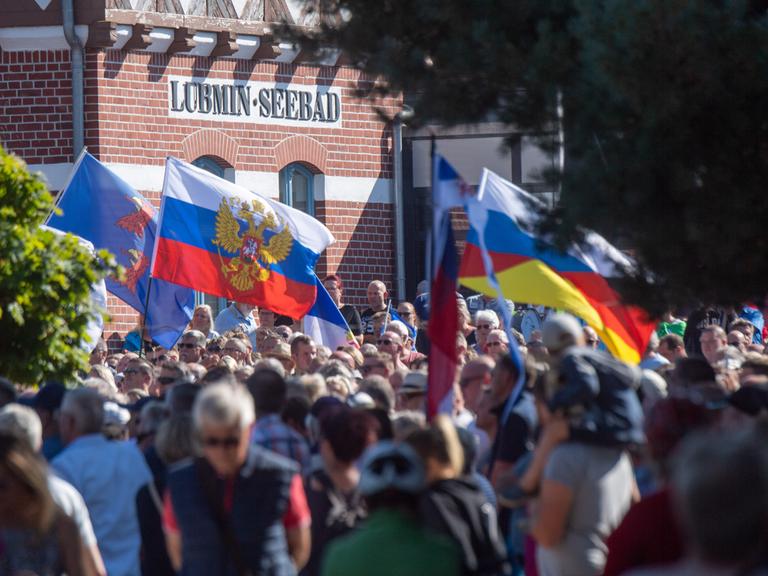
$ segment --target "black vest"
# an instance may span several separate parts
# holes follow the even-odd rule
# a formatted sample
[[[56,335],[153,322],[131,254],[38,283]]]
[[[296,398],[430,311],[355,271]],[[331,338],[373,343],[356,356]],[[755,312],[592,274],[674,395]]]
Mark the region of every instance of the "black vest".
[[[262,576],[294,576],[296,572],[288,552],[282,519],[288,503],[291,481],[298,469],[293,462],[255,445],[250,451],[246,463],[235,478],[233,506],[228,516],[240,549],[240,554],[252,574]],[[169,474],[168,483],[174,511],[182,537],[183,566],[180,574],[187,576],[236,576],[236,569],[231,559],[232,555],[222,536],[201,483],[196,463],[188,462],[173,469]],[[224,482],[216,479],[217,497],[223,500]]]

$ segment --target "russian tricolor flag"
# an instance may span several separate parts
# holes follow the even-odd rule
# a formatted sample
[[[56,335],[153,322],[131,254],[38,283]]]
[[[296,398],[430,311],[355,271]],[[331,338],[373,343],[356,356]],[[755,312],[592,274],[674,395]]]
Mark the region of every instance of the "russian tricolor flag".
[[[351,330],[340,311],[329,295],[319,278],[315,277],[317,293],[316,301],[303,320],[303,332],[312,338],[317,344],[326,346],[332,350],[336,350],[338,346],[346,345],[359,346]]]
[[[314,304],[316,297],[314,266],[320,254],[334,239],[329,230],[311,216],[223,179],[171,156],[167,161],[158,237],[153,260],[152,276],[232,300],[267,307],[276,313],[298,318],[304,316]]]
[[[432,188],[434,212],[433,221],[433,232],[434,264],[428,333],[431,344],[429,359],[427,405],[427,416],[429,420],[447,406],[452,393],[458,365],[457,335],[458,329],[458,307],[456,297],[456,292],[458,277],[458,261],[451,223],[450,209],[465,192],[467,185],[455,170],[442,156],[435,154],[433,160],[433,177]]]

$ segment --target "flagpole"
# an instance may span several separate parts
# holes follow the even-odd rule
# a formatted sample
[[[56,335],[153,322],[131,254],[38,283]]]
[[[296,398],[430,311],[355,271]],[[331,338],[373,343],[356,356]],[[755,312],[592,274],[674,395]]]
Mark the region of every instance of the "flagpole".
[[[379,336],[383,335],[386,330],[387,324],[388,324],[387,319],[390,315],[391,307],[391,299],[389,299],[388,302],[384,319],[382,323],[380,331]]]
[[[54,205],[44,223],[46,226],[59,206],[75,174],[87,151],[87,147],[84,146],[77,158],[68,176],[64,186],[56,197]]]
[[[155,240],[153,248],[152,255],[150,262],[147,288],[147,292],[145,297],[144,316],[144,321],[141,329],[142,351],[144,347],[144,342],[143,335],[149,313],[149,305],[151,290],[153,282],[153,275],[155,262],[159,243],[158,239],[163,221],[166,196],[165,192],[168,179],[170,155],[166,159],[160,209],[157,223],[155,231]],[[150,338],[153,342],[152,336],[150,332]]]
[[[434,132],[430,131],[430,196],[432,209],[429,213],[429,224],[426,242],[426,255],[427,281],[431,291],[434,273],[434,228],[435,224],[434,219],[434,192],[436,142],[436,138]]]
[[[147,319],[149,308],[148,309],[153,278],[151,274],[148,277],[147,290],[145,298],[145,302],[143,318],[142,324],[140,328],[140,357],[146,357],[145,343],[144,336],[144,332],[146,328],[147,323]],[[150,340],[153,341],[152,336],[150,333]]]

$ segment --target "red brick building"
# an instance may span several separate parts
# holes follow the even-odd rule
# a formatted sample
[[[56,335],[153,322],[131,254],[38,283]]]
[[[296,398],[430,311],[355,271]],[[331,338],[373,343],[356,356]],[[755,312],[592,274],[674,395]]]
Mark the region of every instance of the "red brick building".
[[[285,18],[307,24],[282,0],[79,0],[74,2],[74,34],[67,38],[61,0],[18,0],[0,4],[0,143],[46,177],[52,191],[61,190],[72,166],[78,131],[72,120],[77,111],[77,72],[73,84],[74,35],[83,49],[83,142],[89,151],[155,203],[159,202],[165,159],[169,154],[197,164],[235,182],[308,211],[328,226],[337,240],[320,261],[318,275],[337,271],[345,280],[347,301],[363,305],[367,283],[375,277],[384,280],[394,293],[395,272],[392,140],[392,123],[383,121],[368,101],[357,98],[358,92],[372,86],[372,79],[344,64],[342,55],[328,50],[321,63],[273,37],[269,24]],[[137,322],[134,311],[112,297],[109,307],[113,317],[104,334],[129,331]],[[380,103],[390,116],[400,109],[398,100]]]

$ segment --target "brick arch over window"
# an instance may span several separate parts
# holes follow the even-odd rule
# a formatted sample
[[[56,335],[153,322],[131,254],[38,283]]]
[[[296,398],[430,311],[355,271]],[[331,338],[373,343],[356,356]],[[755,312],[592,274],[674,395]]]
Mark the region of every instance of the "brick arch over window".
[[[295,162],[305,163],[312,172],[326,172],[328,151],[321,143],[314,139],[303,135],[296,135],[286,138],[275,146],[275,158],[277,165],[277,169],[281,170],[288,165]]]
[[[182,143],[182,150],[183,156],[186,161],[191,162],[202,156],[210,156],[222,159],[231,167],[235,167],[239,149],[239,145],[236,140],[217,130],[211,129],[201,129],[191,134],[184,139]]]

